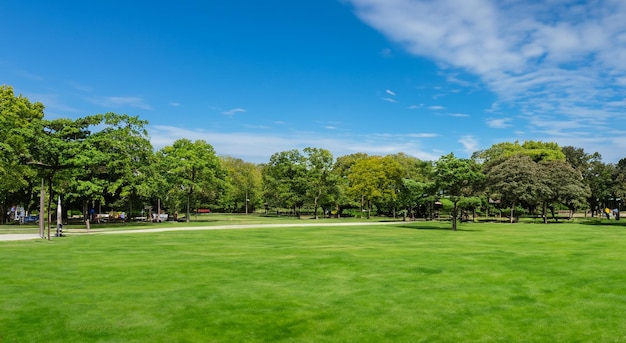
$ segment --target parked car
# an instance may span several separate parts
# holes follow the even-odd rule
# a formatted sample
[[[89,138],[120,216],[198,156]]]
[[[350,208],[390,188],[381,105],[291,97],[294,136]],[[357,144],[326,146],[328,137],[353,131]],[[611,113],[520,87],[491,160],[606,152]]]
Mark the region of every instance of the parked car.
[[[37,223],[39,220],[39,216],[29,215],[31,216],[25,216],[23,222],[26,223]]]

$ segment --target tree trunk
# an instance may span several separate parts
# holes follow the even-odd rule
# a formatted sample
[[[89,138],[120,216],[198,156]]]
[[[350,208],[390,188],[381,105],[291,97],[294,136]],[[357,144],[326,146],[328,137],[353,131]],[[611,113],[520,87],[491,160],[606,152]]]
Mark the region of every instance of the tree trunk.
[[[547,202],[544,202],[543,205],[543,210],[542,208],[543,216],[543,223],[546,224],[547,224]]]
[[[453,204],[452,222],[452,227],[453,231],[456,231],[457,229],[457,201],[454,201]]]
[[[364,205],[365,207],[364,203],[365,199],[364,201],[364,196],[362,193],[361,200],[361,205],[360,209],[361,211],[360,218],[362,218],[362,216],[364,209]]]
[[[314,200],[314,217],[317,221],[318,217],[318,202],[319,196],[316,196]]]
[[[189,191],[187,195],[186,218],[186,222],[189,223],[190,221],[190,200],[191,194]]]
[[[52,218],[51,215],[51,204],[53,196],[52,189],[52,178],[49,178],[49,184],[48,201],[47,208],[48,214],[47,212],[48,216],[47,230],[48,230],[47,238],[49,241],[51,237],[50,235]]]
[[[510,223],[513,223],[514,221],[514,209],[515,205],[514,201],[511,205],[510,214]]]

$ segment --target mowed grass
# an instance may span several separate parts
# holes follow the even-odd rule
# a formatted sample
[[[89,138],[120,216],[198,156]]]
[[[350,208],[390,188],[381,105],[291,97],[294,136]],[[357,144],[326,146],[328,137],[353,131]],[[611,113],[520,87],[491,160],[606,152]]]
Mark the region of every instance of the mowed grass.
[[[46,241],[0,242],[0,342],[434,342],[626,342],[626,227],[573,224],[463,224],[457,232],[449,231],[449,223],[421,223],[379,226],[284,228],[175,232],[115,235],[78,235]]]

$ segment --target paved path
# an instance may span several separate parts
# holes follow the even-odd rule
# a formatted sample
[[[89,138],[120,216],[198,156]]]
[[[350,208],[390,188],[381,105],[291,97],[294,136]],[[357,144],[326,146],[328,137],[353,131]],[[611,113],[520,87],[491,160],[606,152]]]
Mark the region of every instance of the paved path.
[[[36,239],[40,239],[40,238],[39,234],[0,234],[0,241],[8,241],[25,240]]]
[[[214,230],[237,229],[272,228],[299,227],[312,227],[335,226],[359,226],[390,225],[408,223],[401,221],[390,221],[388,222],[360,222],[338,223],[300,223],[278,224],[243,224],[227,225],[205,226],[179,227],[167,227],[148,229],[122,230],[117,230],[103,231],[99,229],[91,230],[91,234],[122,234],[145,233],[180,231],[191,231]],[[40,238],[38,234],[0,234],[0,241],[6,241],[23,240]],[[75,234],[82,235],[87,233],[73,233],[64,231],[64,235],[73,235]]]

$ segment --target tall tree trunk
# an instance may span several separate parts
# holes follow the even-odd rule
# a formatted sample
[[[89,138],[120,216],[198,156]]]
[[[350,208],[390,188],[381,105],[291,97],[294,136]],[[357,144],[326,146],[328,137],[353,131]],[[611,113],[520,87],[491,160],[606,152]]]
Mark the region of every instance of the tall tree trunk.
[[[510,223],[513,223],[514,221],[514,214],[515,202],[512,202],[510,210]]]
[[[362,193],[361,200],[361,205],[360,209],[361,211],[360,218],[362,218],[362,216],[364,209],[364,205],[365,207],[364,203],[365,199],[364,201],[364,196]]]
[[[51,205],[53,196],[52,189],[52,177],[50,177],[48,181],[49,182],[48,201],[47,208],[48,214],[47,212],[48,216],[47,231],[48,229],[47,239],[50,240],[50,235],[52,218],[51,211]]]
[[[186,222],[189,223],[190,221],[190,204],[191,192],[188,192],[187,196],[186,217]]]
[[[315,197],[314,202],[314,217],[317,221],[318,217],[318,201],[321,194],[321,192],[318,192],[318,195]]]
[[[456,231],[457,229],[457,201],[456,199],[453,203],[452,223],[452,227],[453,231]]]

